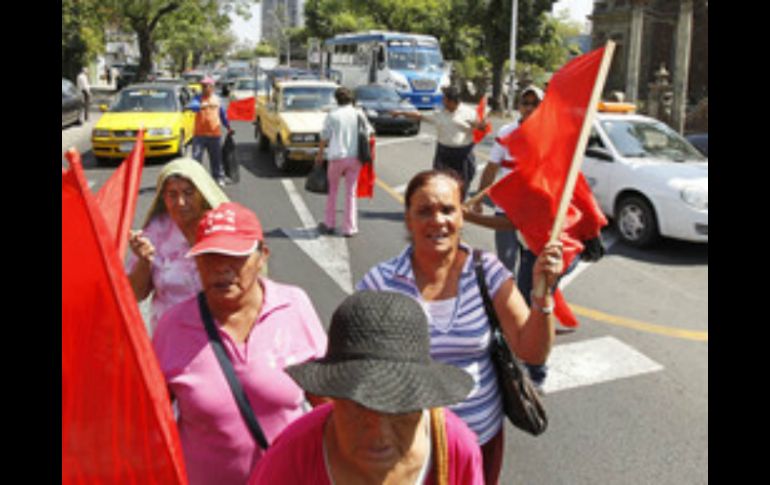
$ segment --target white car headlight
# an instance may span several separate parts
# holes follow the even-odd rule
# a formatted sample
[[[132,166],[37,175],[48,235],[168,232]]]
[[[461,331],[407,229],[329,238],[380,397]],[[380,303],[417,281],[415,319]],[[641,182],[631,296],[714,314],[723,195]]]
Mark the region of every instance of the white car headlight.
[[[702,187],[691,186],[687,187],[684,187],[679,194],[684,202],[698,210],[708,210],[708,190]]]
[[[376,117],[378,116],[378,112],[375,110],[370,109],[366,109],[364,113],[368,116],[366,117]]]
[[[92,137],[96,137],[99,138],[104,137],[108,137],[110,136],[110,132],[109,130],[99,129],[94,129],[92,132]]]
[[[172,135],[172,129],[170,128],[149,128],[147,131],[147,135],[152,136],[168,136]]]

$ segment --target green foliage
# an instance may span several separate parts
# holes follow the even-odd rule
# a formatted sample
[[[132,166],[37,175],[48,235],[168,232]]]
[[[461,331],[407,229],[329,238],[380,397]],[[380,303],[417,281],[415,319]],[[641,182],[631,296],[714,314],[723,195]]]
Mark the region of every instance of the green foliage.
[[[270,57],[277,56],[278,54],[277,50],[269,44],[264,42],[260,42],[256,47],[254,51],[254,57]]]
[[[103,25],[103,19],[106,14],[104,7],[96,0],[62,0],[62,76],[70,79],[74,78],[81,68],[94,60],[99,53],[103,52],[105,41]]]

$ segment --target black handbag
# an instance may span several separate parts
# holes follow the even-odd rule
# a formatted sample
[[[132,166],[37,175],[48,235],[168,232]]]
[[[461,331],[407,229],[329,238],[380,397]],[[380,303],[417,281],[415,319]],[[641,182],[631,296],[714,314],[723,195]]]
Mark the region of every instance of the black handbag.
[[[492,331],[491,348],[491,358],[495,367],[499,389],[502,397],[504,413],[514,426],[535,436],[542,434],[547,428],[548,421],[545,409],[536,390],[530,381],[526,371],[518,360],[513,354],[504,338],[501,327],[487,288],[481,256],[481,251],[473,249],[473,260],[479,288]]]
[[[239,183],[239,165],[236,158],[236,148],[232,133],[228,134],[225,139],[222,149],[222,159],[225,175],[234,183]]]
[[[325,159],[321,165],[315,164],[314,165],[311,171],[308,175],[305,182],[305,190],[310,192],[324,194],[328,193],[328,182],[327,169],[328,163]]]
[[[267,450],[268,443],[261,428],[245,393],[235,373],[229,358],[227,355],[207,304],[204,292],[198,293],[198,302],[199,308],[210,343],[228,382],[229,386],[238,406],[240,412],[249,430],[256,442],[263,450]]]
[[[366,121],[363,118],[361,114],[358,114],[358,125],[357,129],[358,135],[358,160],[362,163],[372,163],[372,158]]]

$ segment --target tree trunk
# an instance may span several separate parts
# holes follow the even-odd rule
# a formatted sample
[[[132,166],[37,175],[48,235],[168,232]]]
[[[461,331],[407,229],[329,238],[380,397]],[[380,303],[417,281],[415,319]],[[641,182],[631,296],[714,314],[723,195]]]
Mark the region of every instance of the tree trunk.
[[[504,61],[492,65],[492,98],[490,101],[490,108],[494,111],[501,111],[504,109],[503,100],[503,86],[504,74],[503,70],[504,66]]]
[[[138,40],[140,55],[140,61],[136,78],[136,82],[141,82],[146,81],[152,70],[152,60],[154,48],[154,44],[152,38],[152,32],[145,26],[134,30],[136,30]]]

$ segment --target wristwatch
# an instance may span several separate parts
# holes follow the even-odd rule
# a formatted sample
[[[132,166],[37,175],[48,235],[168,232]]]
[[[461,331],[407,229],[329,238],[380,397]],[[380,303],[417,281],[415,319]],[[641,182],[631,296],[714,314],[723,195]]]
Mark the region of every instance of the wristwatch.
[[[554,301],[552,297],[551,305],[547,306],[542,306],[536,302],[536,298],[532,292],[530,292],[530,296],[531,308],[540,312],[547,315],[553,313],[554,309]],[[545,297],[543,297],[542,300],[545,301]]]

